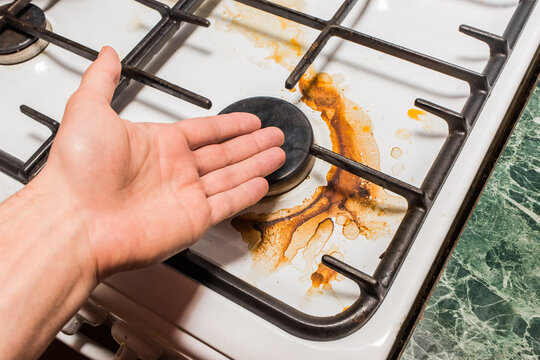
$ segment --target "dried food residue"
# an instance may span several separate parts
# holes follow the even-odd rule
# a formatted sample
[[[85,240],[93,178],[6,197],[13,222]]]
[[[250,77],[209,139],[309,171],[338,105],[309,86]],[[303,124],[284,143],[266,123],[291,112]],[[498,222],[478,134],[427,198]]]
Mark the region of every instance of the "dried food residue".
[[[403,154],[403,150],[401,148],[397,147],[393,147],[391,150],[391,154],[392,158],[397,159],[401,158],[401,157]]]
[[[230,224],[240,232],[252,255],[256,269],[264,273],[275,271],[282,265],[290,263],[297,256],[302,256],[306,265],[305,274],[313,285],[308,293],[331,289],[331,282],[340,278],[337,273],[319,262],[321,255],[328,254],[343,260],[343,254],[337,246],[329,246],[329,240],[338,225],[346,239],[354,240],[360,237],[373,238],[387,229],[387,223],[379,217],[384,211],[380,205],[386,198],[386,194],[377,186],[338,168],[332,166],[327,175],[327,185],[318,187],[301,205],[271,213],[248,213],[234,218]],[[333,151],[376,169],[380,167],[379,150],[374,138],[371,118],[358,105],[344,96],[341,84],[344,79],[338,75],[332,77],[325,73],[317,73],[311,69],[302,78],[299,84],[302,100],[307,106],[320,113],[330,132]],[[298,24],[244,5],[227,1],[223,3],[220,13],[227,29],[245,35],[256,47],[270,50],[266,60],[272,60],[289,71],[294,68],[309,45],[304,27]],[[275,0],[278,4],[301,11],[305,10],[306,0]]]
[[[309,45],[305,36],[305,28],[297,23],[265,12],[240,3],[226,1],[220,8],[219,18],[214,20],[221,20],[221,26],[224,26],[227,30],[231,30],[246,36],[258,48],[269,50],[270,54],[266,58],[266,60],[272,60],[286,68],[292,70],[303,54]],[[306,7],[306,0],[277,0],[273,2],[291,9],[302,10]]]
[[[440,119],[433,116],[424,111],[417,109],[412,108],[408,110],[407,114],[409,118],[419,122],[422,124],[422,129],[427,132],[440,134],[441,136],[445,136],[447,131],[446,123]]]
[[[401,129],[396,130],[396,136],[397,138],[402,140],[406,140],[410,138],[412,134],[411,130],[403,128],[399,128]]]
[[[298,206],[273,213],[261,214],[250,213],[239,216],[232,220],[232,226],[242,234],[243,241],[247,242],[258,267],[266,271],[273,271],[283,264],[289,263],[301,250],[309,270],[313,287],[327,289],[331,281],[336,278],[337,273],[321,264],[314,264],[315,259],[323,250],[324,246],[334,231],[334,221],[342,227],[343,235],[352,241],[360,236],[371,238],[375,231],[386,225],[376,218],[383,211],[378,207],[377,200],[380,191],[379,187],[336,167],[332,167],[327,175],[328,185],[317,188],[312,196]],[[373,136],[371,119],[355,103],[344,97],[336,87],[328,74],[321,73],[314,75],[305,75],[300,82],[300,90],[303,95],[302,101],[313,109],[320,112],[330,131],[333,151],[379,170],[379,150]],[[338,251],[328,252],[334,256],[339,255]]]

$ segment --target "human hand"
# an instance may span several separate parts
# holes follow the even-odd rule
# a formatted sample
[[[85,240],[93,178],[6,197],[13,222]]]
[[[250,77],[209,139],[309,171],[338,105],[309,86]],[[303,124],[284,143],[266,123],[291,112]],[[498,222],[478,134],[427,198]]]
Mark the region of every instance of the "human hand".
[[[285,154],[279,147],[283,141],[283,133],[277,128],[260,129],[260,121],[253,115],[240,113],[181,121],[175,124],[134,123],[120,118],[109,105],[119,79],[121,68],[117,54],[110,48],[104,48],[97,59],[85,73],[79,89],[71,97],[66,107],[62,123],[50,153],[48,162],[42,171],[29,185],[35,189],[39,187],[58,195],[72,212],[82,217],[86,236],[78,241],[91,258],[97,280],[101,279],[113,272],[160,261],[193,244],[212,226],[260,200],[268,192],[268,184],[263,177],[279,168],[285,160]]]

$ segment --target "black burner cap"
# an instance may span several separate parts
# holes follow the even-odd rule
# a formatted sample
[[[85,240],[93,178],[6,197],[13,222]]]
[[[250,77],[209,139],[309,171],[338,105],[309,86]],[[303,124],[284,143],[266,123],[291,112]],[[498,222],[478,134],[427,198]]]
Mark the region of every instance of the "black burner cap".
[[[38,40],[37,38],[10,28],[5,28],[0,31],[0,55],[12,54],[27,48]],[[24,8],[18,16],[22,20],[43,28],[46,28],[46,17],[42,10],[37,6],[30,4]],[[7,9],[10,4],[0,6],[0,12]]]
[[[285,101],[278,98],[268,97],[253,97],[238,101],[224,109],[220,114],[224,114],[236,112],[245,112],[254,114],[260,118],[263,128],[272,126],[280,128],[284,132],[285,140],[282,148],[286,154],[286,160],[283,166],[275,172],[266,177],[270,185],[270,190],[268,196],[278,195],[291,189],[305,179],[314,164],[313,157],[308,153],[314,141],[313,132],[309,121],[303,112],[295,106]]]

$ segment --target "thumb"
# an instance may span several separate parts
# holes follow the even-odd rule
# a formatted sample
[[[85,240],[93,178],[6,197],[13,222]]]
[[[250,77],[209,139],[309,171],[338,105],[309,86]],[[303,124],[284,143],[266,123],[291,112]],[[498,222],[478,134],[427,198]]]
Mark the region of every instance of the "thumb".
[[[121,65],[120,60],[115,50],[110,47],[104,47],[99,54],[97,58],[86,71],[82,78],[81,84],[78,90],[93,98],[93,94],[98,98],[105,98],[108,104],[111,102],[121,74]],[[90,98],[87,100],[96,100]]]

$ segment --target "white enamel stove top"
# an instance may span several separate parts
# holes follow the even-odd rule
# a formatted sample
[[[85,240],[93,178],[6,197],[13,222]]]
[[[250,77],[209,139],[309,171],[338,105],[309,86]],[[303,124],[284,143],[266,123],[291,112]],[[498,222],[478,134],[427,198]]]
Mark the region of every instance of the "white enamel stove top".
[[[389,293],[371,320],[356,333],[337,341],[315,342],[300,339],[287,333],[232,302],[163,265],[115,275],[97,288],[93,296],[95,301],[139,330],[194,358],[323,358],[356,359],[362,356],[379,360],[386,357],[481,162],[540,41],[540,10],[537,6],[471,134],[463,152],[435,203]],[[206,2],[198,12],[213,23],[208,29],[185,25],[146,69],[158,76],[209,98],[214,104],[211,110],[202,109],[147,87],[137,92],[121,111],[121,117],[135,121],[173,122],[192,117],[214,115],[233,102],[251,96],[272,96],[284,99],[298,106],[312,122],[316,143],[331,149],[329,132],[319,113],[302,102],[301,92],[284,90],[285,79],[318,33],[303,26],[280,22],[276,17],[227,0]],[[369,115],[380,154],[381,170],[417,187],[421,184],[447,135],[447,126],[442,120],[430,115],[421,115],[417,121],[409,116],[416,98],[424,98],[457,111],[461,109],[469,94],[468,84],[363,47],[333,38],[312,66],[316,71],[330,74],[344,95]],[[517,5],[517,1],[416,0],[412,1],[373,0],[359,2],[342,24],[396,44],[481,72],[488,58],[488,46],[458,32],[459,25],[466,24],[497,34],[502,33]],[[67,98],[76,88],[88,61],[50,44],[42,55],[20,65],[0,66],[0,101],[2,112],[0,119],[0,149],[24,160],[30,156],[48,136],[48,130],[21,114],[17,108],[23,103],[59,121]],[[345,279],[332,282],[332,290],[311,290],[311,281],[305,274],[306,264],[301,255],[275,272],[264,274],[253,272],[253,258],[238,232],[227,221],[210,231],[192,250],[288,304],[312,315],[333,315],[350,305],[357,297],[356,285]],[[155,12],[131,0],[57,1],[33,1],[44,9],[54,31],[97,50],[104,45],[112,45],[123,58],[161,17]],[[403,214],[403,201],[389,195],[388,207],[394,210],[380,218],[388,224],[375,237],[346,240],[338,223],[326,245],[314,259],[319,262],[322,254],[337,248],[345,261],[369,274],[373,273]],[[248,211],[263,212],[296,206],[312,195],[316,187],[325,185],[329,165],[317,159],[309,178],[291,192]],[[325,19],[335,12],[343,1],[289,0],[281,3]],[[0,201],[17,191],[21,185],[0,173]]]

